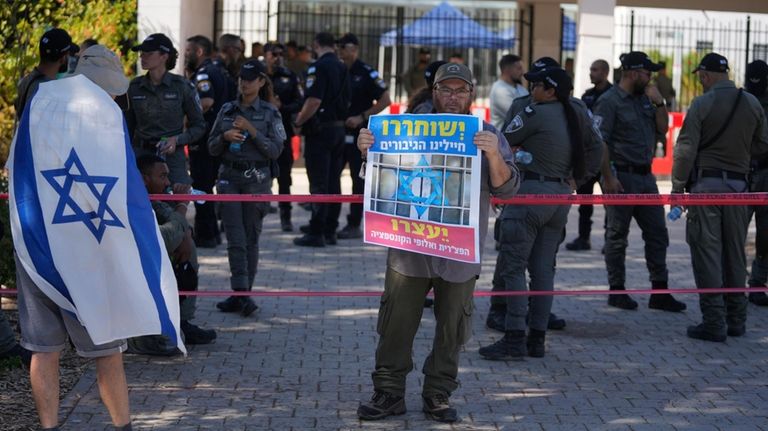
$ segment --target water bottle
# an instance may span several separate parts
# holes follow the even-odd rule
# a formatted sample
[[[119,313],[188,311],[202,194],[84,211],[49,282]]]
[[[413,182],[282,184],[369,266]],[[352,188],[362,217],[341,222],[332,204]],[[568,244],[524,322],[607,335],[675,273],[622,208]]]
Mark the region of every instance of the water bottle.
[[[667,216],[667,219],[671,222],[678,220],[681,216],[683,212],[683,208],[680,206],[673,206],[670,210]]]
[[[196,189],[192,188],[190,194],[195,195],[206,195],[207,193],[203,191]],[[198,203],[196,204],[202,205],[206,203],[206,201],[204,200],[199,200],[195,202]]]
[[[518,150],[515,154],[515,161],[517,164],[526,165],[532,163],[533,159],[533,155],[530,153],[526,151],[522,150]]]
[[[195,195],[206,195],[207,193],[203,191],[197,189],[191,188],[190,194]],[[173,188],[169,187],[165,190],[167,194],[174,194],[172,189]],[[195,202],[200,205],[205,204],[206,201],[202,200],[199,200]]]
[[[250,137],[249,133],[246,129],[245,131],[242,131],[243,139],[242,141],[238,142],[231,142],[229,148],[230,152],[237,153],[242,151],[242,144]]]

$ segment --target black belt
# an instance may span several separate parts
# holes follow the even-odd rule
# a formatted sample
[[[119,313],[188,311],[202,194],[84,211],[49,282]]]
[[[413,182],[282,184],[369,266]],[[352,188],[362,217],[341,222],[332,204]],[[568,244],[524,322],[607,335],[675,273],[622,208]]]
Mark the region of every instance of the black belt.
[[[563,183],[568,182],[564,179],[555,177],[544,176],[537,173],[528,171],[522,172],[523,180],[537,180],[547,182],[554,182]]]
[[[646,175],[651,173],[651,165],[625,165],[615,164],[614,167],[616,171],[626,173],[642,175]]]
[[[256,169],[269,167],[271,162],[262,160],[257,161],[235,160],[237,161],[226,160],[222,160],[222,164],[230,168],[244,171],[256,168]]]
[[[717,169],[701,169],[701,178],[722,178],[732,180],[737,180],[746,181],[747,177],[746,174],[723,170]]]

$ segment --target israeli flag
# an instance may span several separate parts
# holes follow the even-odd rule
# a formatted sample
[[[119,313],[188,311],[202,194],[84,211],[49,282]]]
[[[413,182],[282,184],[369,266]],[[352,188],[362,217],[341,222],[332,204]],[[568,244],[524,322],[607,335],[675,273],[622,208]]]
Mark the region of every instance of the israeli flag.
[[[180,336],[178,293],[175,277],[159,231],[149,198],[136,164],[121,110],[107,93],[83,75],[43,83],[25,109],[9,155],[10,209],[13,240],[19,260],[37,286],[62,309],[75,315],[84,326],[95,344],[144,335],[163,334],[185,352]]]

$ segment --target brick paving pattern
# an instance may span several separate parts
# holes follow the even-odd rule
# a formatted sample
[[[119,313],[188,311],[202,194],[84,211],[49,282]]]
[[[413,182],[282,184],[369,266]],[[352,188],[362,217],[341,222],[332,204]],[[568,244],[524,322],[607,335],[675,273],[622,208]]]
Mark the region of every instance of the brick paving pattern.
[[[720,344],[687,339],[684,328],[700,321],[697,295],[677,295],[688,304],[687,312],[676,314],[648,310],[646,296],[635,297],[642,304],[636,312],[607,307],[605,296],[556,297],[553,311],[567,320],[566,330],[548,332],[546,358],[514,362],[482,361],[476,350],[501,336],[483,326],[489,298],[477,298],[473,337],[465,347],[460,368],[461,387],[451,396],[463,420],[452,426],[428,421],[421,411],[421,365],[428,352],[434,328],[432,310],[426,310],[414,345],[415,369],[408,377],[407,414],[377,422],[359,422],[355,413],[359,401],[370,398],[378,298],[256,298],[261,310],[255,319],[217,312],[214,298],[199,298],[196,322],[219,331],[216,344],[190,347],[188,357],[167,359],[125,356],[134,429],[163,430],[537,430],[768,430],[768,362],[766,358],[768,310],[750,305],[747,336]],[[385,249],[354,240],[340,241],[338,246],[319,249],[294,247],[290,242],[296,234],[281,233],[276,213],[266,219],[255,289],[278,291],[382,291]],[[560,248],[555,289],[607,289],[604,263],[601,254],[603,209],[598,206],[594,214],[593,251],[573,253]],[[100,402],[92,368],[64,401],[65,430],[111,430],[109,418]],[[668,257],[671,287],[694,287],[684,235],[685,221],[669,223],[671,242]],[[212,250],[201,250],[201,290],[223,290],[229,288],[225,246]],[[633,224],[627,262],[628,288],[649,288],[639,228]],[[489,239],[478,289],[488,290],[496,254]],[[570,214],[567,241],[573,238],[578,214],[574,206]],[[294,209],[295,226],[308,222],[308,213],[300,208]],[[300,189],[306,181],[300,170],[294,177]]]

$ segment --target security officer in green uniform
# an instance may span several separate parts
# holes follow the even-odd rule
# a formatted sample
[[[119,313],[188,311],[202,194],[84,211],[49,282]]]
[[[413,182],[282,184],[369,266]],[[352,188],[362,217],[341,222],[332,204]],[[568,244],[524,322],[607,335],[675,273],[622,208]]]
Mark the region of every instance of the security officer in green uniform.
[[[758,159],[768,156],[768,129],[764,112],[758,100],[752,95],[737,88],[728,76],[728,59],[715,53],[708,53],[695,71],[706,93],[692,101],[673,152],[672,193],[683,193],[686,189],[691,193],[744,193],[749,191],[748,177],[751,157]],[[686,238],[690,248],[694,276],[698,289],[731,287],[744,287],[746,279],[745,246],[749,217],[749,206],[690,206],[687,217]],[[728,336],[740,337],[746,332],[747,297],[742,293],[718,294],[700,294],[702,324],[688,327],[687,335],[692,338],[723,343]]]
[[[337,42],[339,56],[349,70],[349,76],[351,91],[350,107],[345,122],[345,143],[343,153],[342,168],[349,163],[353,194],[364,194],[364,181],[359,175],[362,164],[362,159],[360,151],[357,147],[356,142],[360,129],[367,126],[368,117],[379,113],[389,106],[391,102],[387,86],[375,69],[358,59],[359,41],[353,33],[346,33]],[[352,203],[350,207],[350,212],[347,218],[347,225],[337,233],[338,239],[353,239],[362,237],[361,225],[364,206],[360,203]]]
[[[319,59],[308,68],[304,104],[293,125],[300,129],[305,136],[305,160],[311,194],[340,194],[345,131],[344,124],[348,114],[350,93],[347,67],[340,61],[335,52],[335,38],[331,33],[322,32],[315,35],[312,47]],[[337,244],[336,230],[341,207],[340,203],[312,205],[312,214],[309,225],[300,227],[305,236],[294,238],[294,244],[299,246],[320,247]]]
[[[668,115],[664,100],[658,90],[649,84],[652,72],[659,70],[660,66],[652,62],[644,52],[635,51],[621,55],[622,73],[620,82],[601,96],[595,104],[594,114],[608,148],[604,156],[602,171],[602,187],[604,193],[658,194],[658,189],[655,176],[651,172],[651,166],[657,141],[664,139],[668,126]],[[625,254],[628,243],[627,239],[632,218],[636,220],[643,233],[645,244],[645,257],[653,289],[666,289],[668,280],[666,254],[669,243],[668,231],[665,225],[663,206],[610,206],[606,207],[607,223],[605,255],[610,290],[625,290]],[[687,305],[676,300],[669,294],[655,294],[650,297],[649,308],[677,312],[685,310]],[[626,294],[609,294],[608,305],[632,311],[638,307],[638,303]]]
[[[590,124],[584,125],[570,99],[572,81],[565,70],[558,67],[525,74],[525,79],[532,83],[532,103],[516,115],[504,132],[511,147],[531,153],[534,159],[528,164],[520,165],[522,181],[519,194],[568,194],[572,192],[571,179],[580,184],[593,177],[600,167],[603,141],[591,139]],[[501,215],[501,247],[496,267],[497,282],[501,280],[506,291],[523,291],[527,290],[526,269],[530,275],[530,291],[553,291],[557,249],[562,241],[570,205],[527,206],[523,205],[505,205]],[[552,295],[528,297],[506,297],[505,336],[494,344],[480,348],[479,353],[483,358],[491,360],[510,360],[526,356],[543,357],[545,353],[544,341],[553,299]],[[530,330],[526,339],[526,325]]]
[[[207,143],[208,136],[221,106],[226,102],[231,101],[228,97],[228,84],[225,67],[214,63],[212,57],[213,44],[206,36],[198,35],[188,38],[185,53],[187,66],[194,71],[191,81],[197,90],[206,124],[206,132],[203,138],[189,146],[190,171],[193,181],[193,187],[210,194],[213,190],[218,172],[220,160],[209,153]],[[215,248],[220,242],[220,236],[214,202],[205,202],[201,204],[195,202],[195,242],[198,247]]]
[[[753,207],[756,227],[756,237],[755,241],[756,255],[753,261],[748,284],[751,287],[759,287],[764,288],[768,279],[768,206],[763,205]],[[762,60],[757,60],[747,65],[745,86],[746,90],[757,98],[764,110],[768,115],[768,64]],[[768,158],[752,159],[751,187],[750,192],[768,192]],[[760,306],[768,306],[768,295],[763,292],[749,293],[749,301]]]
[[[284,55],[285,49],[282,44],[271,42],[264,45],[264,56],[266,71],[272,82],[276,105],[280,111],[286,134],[283,151],[277,161],[279,169],[278,179],[279,194],[290,195],[290,187],[292,183],[291,173],[293,164],[293,150],[290,143],[295,134],[291,125],[292,120],[302,107],[304,97],[299,78],[294,72],[284,66]],[[290,202],[279,202],[281,228],[283,232],[293,232],[293,226],[291,220],[292,207]]]
[[[210,134],[208,144],[211,155],[221,157],[222,163],[220,168],[217,189],[221,194],[271,194],[272,177],[270,171],[271,162],[277,159],[282,150],[286,136],[279,110],[268,101],[273,99],[271,82],[267,76],[263,64],[257,60],[249,60],[242,65],[239,74],[240,95],[238,100],[226,103],[220,110]],[[251,291],[257,271],[259,248],[258,242],[262,229],[264,216],[268,213],[269,204],[265,202],[222,202],[220,209],[227,239],[227,247],[230,272],[230,286],[233,291]],[[238,312],[247,317],[259,309],[250,297],[232,296],[216,305],[222,312]]]
[[[505,323],[507,311],[507,299],[502,296],[492,296],[490,300],[490,307],[486,321],[486,326],[497,331],[505,332]],[[581,122],[580,127],[591,132],[590,139],[600,143],[602,142],[598,132],[591,123],[590,116],[583,102],[571,96],[570,100],[572,105],[579,115]],[[529,94],[515,99],[505,115],[503,130],[508,128],[515,117],[533,103],[533,96]],[[534,74],[548,68],[556,68],[560,67],[559,63],[551,57],[541,57],[532,63],[528,73]],[[500,274],[501,268],[497,265],[495,269],[492,284],[492,291],[496,292],[505,290],[504,282]],[[550,312],[548,329],[558,330],[565,328],[566,324],[565,320]],[[494,234],[496,241],[500,241],[500,218],[498,218],[494,227]],[[590,147],[592,144],[587,143],[586,147]]]
[[[126,114],[126,121],[134,152],[138,157],[144,154],[156,154],[164,158],[170,171],[169,178],[172,183],[192,184],[192,181],[187,170],[186,158],[182,147],[190,144],[203,137],[206,128],[198,95],[193,85],[183,77],[169,72],[175,66],[178,55],[169,38],[162,33],[149,35],[141,44],[132,47],[132,51],[140,51],[141,68],[148,71],[145,75],[134,78],[129,85],[128,93],[130,108]],[[183,130],[186,116],[187,129]]]

